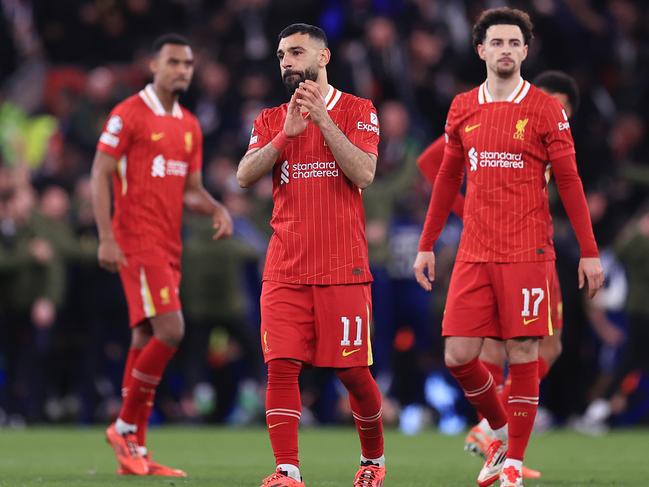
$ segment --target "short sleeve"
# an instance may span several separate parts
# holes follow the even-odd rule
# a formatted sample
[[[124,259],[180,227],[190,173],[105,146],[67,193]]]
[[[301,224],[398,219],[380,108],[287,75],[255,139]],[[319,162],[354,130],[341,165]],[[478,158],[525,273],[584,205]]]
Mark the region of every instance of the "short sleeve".
[[[105,123],[97,145],[97,150],[107,154],[118,160],[125,154],[128,149],[131,142],[134,131],[134,123],[135,117],[129,116],[129,111],[125,105],[121,104],[114,108]]]
[[[203,162],[203,134],[198,121],[195,121],[195,127],[193,131],[194,144],[192,156],[190,163],[189,170],[190,174],[201,170]]]
[[[348,120],[346,134],[347,138],[356,146],[365,152],[378,155],[378,147],[380,132],[379,121],[376,109],[371,101],[367,100],[359,100],[356,104],[348,113]]]
[[[571,132],[567,114],[558,101],[549,97],[550,98],[543,108],[543,114],[541,139],[547,152],[548,160],[553,161],[568,155],[571,155],[575,153],[574,143]]]
[[[254,121],[249,143],[248,151],[266,146],[272,140],[272,133],[269,125],[268,114],[268,110],[263,110]]]
[[[460,122],[460,105],[458,97],[456,95],[451,104],[447,117],[445,128],[445,136],[446,144],[445,151],[455,156],[463,156],[463,151],[462,144],[458,129]]]

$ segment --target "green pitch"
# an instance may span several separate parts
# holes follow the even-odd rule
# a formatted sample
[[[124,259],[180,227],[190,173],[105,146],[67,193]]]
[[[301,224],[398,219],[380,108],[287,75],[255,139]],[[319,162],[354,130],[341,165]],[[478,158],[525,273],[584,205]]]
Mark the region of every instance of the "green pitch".
[[[261,479],[272,471],[273,461],[265,430],[261,429],[204,428],[152,428],[149,441],[157,461],[188,470],[191,478],[181,479],[122,477],[115,475],[115,464],[112,452],[103,440],[103,432],[98,429],[29,429],[24,431],[0,430],[0,487],[46,486],[71,487],[118,486],[257,487]],[[543,479],[526,482],[526,487],[549,486],[581,487],[590,486],[649,487],[649,430],[634,430],[614,433],[601,438],[591,438],[568,432],[541,434],[534,439],[528,453],[529,466],[543,470]],[[389,464],[385,487],[431,486],[436,487],[474,486],[480,462],[462,451],[462,437],[445,437],[430,431],[415,437],[405,437],[391,430],[386,436],[386,456]],[[302,472],[308,487],[351,486],[351,481],[357,468],[359,451],[354,429],[304,429],[301,433]]]

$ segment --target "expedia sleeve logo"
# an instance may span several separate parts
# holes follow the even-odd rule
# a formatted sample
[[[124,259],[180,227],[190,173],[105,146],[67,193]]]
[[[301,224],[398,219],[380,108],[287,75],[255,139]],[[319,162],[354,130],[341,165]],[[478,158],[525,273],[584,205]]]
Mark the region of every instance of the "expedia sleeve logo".
[[[558,122],[558,130],[561,131],[569,129],[570,127],[567,114],[564,109],[562,109],[562,113],[564,120],[563,122]]]
[[[369,124],[363,121],[358,121],[356,127],[359,130],[376,133],[378,135],[380,134],[380,130],[378,124],[378,118],[375,112],[369,112],[370,123]]]

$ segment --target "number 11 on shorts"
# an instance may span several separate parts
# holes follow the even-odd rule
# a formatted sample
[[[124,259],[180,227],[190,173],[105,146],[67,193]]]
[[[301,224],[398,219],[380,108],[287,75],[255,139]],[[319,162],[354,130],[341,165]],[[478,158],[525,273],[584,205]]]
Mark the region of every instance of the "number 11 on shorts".
[[[343,316],[340,319],[343,325],[343,338],[341,341],[341,346],[350,346],[351,344],[349,339],[350,333],[350,318]],[[362,319],[359,315],[355,317],[356,329],[356,337],[353,343],[354,346],[362,346]]]

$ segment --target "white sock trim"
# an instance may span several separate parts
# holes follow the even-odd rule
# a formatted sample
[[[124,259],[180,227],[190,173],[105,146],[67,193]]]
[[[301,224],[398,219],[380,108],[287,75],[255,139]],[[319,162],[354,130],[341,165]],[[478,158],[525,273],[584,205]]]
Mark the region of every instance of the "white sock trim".
[[[115,423],[115,428],[118,434],[122,435],[126,434],[135,433],[137,432],[137,425],[127,423],[120,418],[118,418]]]
[[[277,470],[286,472],[288,476],[299,482],[302,480],[299,468],[297,466],[290,464],[277,464]]]
[[[360,461],[361,463],[366,462],[371,462],[381,467],[385,467],[385,457],[383,454],[381,457],[373,459],[367,458],[362,455],[360,457]]]

